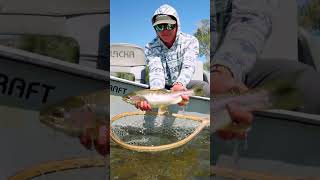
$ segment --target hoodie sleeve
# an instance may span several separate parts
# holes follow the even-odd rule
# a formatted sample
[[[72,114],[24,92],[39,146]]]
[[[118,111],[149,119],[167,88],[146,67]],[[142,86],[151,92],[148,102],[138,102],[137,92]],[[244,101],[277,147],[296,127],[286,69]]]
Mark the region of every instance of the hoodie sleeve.
[[[180,73],[175,83],[180,83],[184,86],[186,86],[190,81],[195,71],[195,64],[199,54],[199,44],[198,40],[194,37],[193,37],[190,43],[186,49],[185,48],[185,52],[183,56],[183,60]]]
[[[165,88],[165,80],[164,69],[162,65],[161,58],[157,56],[155,50],[151,48],[150,47],[148,43],[145,47],[145,53],[148,69],[149,67],[149,82],[150,88],[155,89],[161,89]]]
[[[245,76],[251,69],[255,63],[258,54],[260,54],[263,49],[265,43],[271,32],[272,25],[270,12],[267,7],[268,7],[267,1],[263,0],[232,0],[232,11],[231,18],[227,26],[223,36],[224,36],[220,45],[215,53],[211,62],[211,67],[214,65],[222,65],[228,67],[231,71],[236,80],[243,81]]]

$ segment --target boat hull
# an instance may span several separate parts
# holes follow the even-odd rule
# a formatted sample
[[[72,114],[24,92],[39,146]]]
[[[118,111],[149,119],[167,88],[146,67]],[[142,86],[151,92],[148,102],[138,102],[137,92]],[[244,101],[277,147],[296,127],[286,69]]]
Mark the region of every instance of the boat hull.
[[[35,55],[24,51],[4,47],[0,47],[0,91],[1,105],[9,106],[32,110],[38,110],[45,107],[60,101],[68,97],[106,89],[107,84],[108,72],[91,68],[87,68],[77,64],[74,64],[39,55]]]

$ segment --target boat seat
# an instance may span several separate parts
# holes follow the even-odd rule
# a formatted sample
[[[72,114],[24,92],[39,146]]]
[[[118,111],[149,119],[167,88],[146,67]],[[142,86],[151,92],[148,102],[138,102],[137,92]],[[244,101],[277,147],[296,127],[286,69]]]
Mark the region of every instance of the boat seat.
[[[297,15],[297,5],[296,1],[290,0],[269,0],[269,4],[271,8],[269,8],[271,12],[270,12],[272,20],[272,32],[269,37],[262,52],[259,56],[259,60],[280,59],[284,59],[289,60],[298,61],[298,56],[297,49],[298,45],[297,43],[298,35],[297,37],[298,32]]]
[[[119,72],[130,73],[134,75],[136,83],[137,82],[142,82],[144,78],[144,73],[146,65],[145,62],[144,50],[141,48],[135,45],[123,43],[118,43],[120,44],[111,44],[110,49],[110,70],[111,74]]]
[[[316,69],[318,71],[319,71],[320,65],[320,54],[319,50],[320,44],[320,37],[312,34],[306,30],[302,28],[299,28],[298,41],[299,53],[299,61],[309,65]]]
[[[258,57],[259,60],[282,59],[298,61],[311,66],[317,70],[319,69],[320,59],[320,52],[317,50],[320,45],[320,38],[313,35],[304,29],[298,26],[297,18],[298,14],[297,7],[297,2],[290,0],[271,0],[270,4],[272,12],[272,32],[262,52]]]

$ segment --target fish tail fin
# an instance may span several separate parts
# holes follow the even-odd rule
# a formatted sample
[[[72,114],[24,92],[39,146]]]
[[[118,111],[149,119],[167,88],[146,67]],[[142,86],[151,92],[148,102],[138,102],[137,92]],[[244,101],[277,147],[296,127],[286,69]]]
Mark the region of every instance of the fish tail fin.
[[[296,82],[300,76],[303,72],[304,71],[297,71],[295,73],[281,77],[271,81],[263,86],[262,85],[262,89],[267,90],[267,91],[269,95],[268,97],[271,104],[271,108],[293,110],[301,106],[302,105],[301,92],[297,89],[296,84]]]
[[[188,89],[187,92],[186,90],[184,95],[192,96],[195,95],[195,90],[193,89]]]
[[[187,89],[193,92],[193,94],[191,95],[206,97],[206,95],[204,91],[204,88],[201,86],[195,86],[190,89]]]

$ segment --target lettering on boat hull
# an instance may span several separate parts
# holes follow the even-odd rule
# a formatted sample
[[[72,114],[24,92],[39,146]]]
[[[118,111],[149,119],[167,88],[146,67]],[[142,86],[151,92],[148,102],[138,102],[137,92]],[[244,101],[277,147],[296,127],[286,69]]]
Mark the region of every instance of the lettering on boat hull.
[[[135,58],[135,56],[134,51],[126,50],[113,50],[112,52],[111,50],[111,54],[110,52],[112,58]]]
[[[5,74],[0,73],[0,94],[8,96],[18,97],[19,98],[27,100],[35,96],[40,96],[41,98],[41,103],[43,104],[47,102],[48,98],[52,92],[52,91],[56,89],[56,87],[51,85],[34,81],[29,82],[22,78],[18,77],[10,77]]]
[[[126,95],[127,88],[120,87],[115,85],[110,85],[110,90],[113,92],[120,93],[124,95],[125,93]]]

